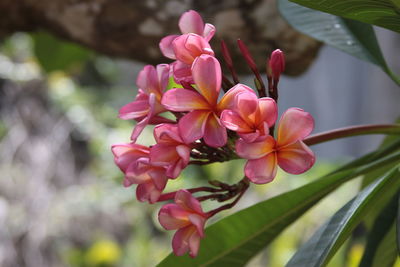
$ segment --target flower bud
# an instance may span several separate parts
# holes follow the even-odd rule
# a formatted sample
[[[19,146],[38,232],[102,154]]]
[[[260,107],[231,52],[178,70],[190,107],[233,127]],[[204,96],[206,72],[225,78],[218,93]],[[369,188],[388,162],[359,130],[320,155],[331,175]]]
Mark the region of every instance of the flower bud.
[[[275,49],[271,54],[271,56],[268,62],[268,67],[273,79],[275,80],[279,80],[279,78],[282,72],[284,71],[285,67],[285,62],[284,53],[279,49]]]

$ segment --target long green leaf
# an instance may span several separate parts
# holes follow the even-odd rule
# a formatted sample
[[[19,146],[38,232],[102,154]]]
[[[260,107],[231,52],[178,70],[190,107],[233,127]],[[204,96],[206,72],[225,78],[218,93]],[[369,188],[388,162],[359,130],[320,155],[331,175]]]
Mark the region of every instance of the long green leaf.
[[[364,23],[343,18],[315,10],[292,3],[287,0],[278,0],[278,6],[280,11],[283,16],[293,27],[299,31],[325,43],[360,59],[377,65],[383,69],[396,83],[400,85],[400,80],[388,67],[382,54],[372,26]],[[299,1],[302,2],[310,2],[308,1]]]
[[[383,177],[372,184],[359,193],[356,197],[345,205],[320,228],[317,231],[295,254],[291,259],[286,266],[291,267],[295,266],[298,267],[316,267],[325,266],[331,258],[349,236],[353,230],[363,218],[374,206],[377,202],[384,201],[389,201],[398,191],[400,187],[400,165],[398,165]]]
[[[400,32],[400,16],[397,7],[399,0],[351,0],[353,1],[345,0],[291,0],[291,1],[310,8],[351,19],[379,26],[398,32]]]
[[[397,256],[396,244],[394,230],[395,222],[398,206],[398,200],[399,194],[396,194],[389,203],[381,210],[368,234],[366,246],[359,267],[364,267],[393,266]],[[385,247],[386,249],[382,254],[380,247]]]
[[[225,218],[206,228],[206,236],[202,242],[199,255],[193,260],[187,256],[177,257],[171,254],[160,263],[159,266],[221,266],[232,265],[239,266],[243,265],[252,257],[271,242],[279,233],[299,217],[316,203],[343,183],[351,179],[368,172],[379,166],[385,165],[391,162],[400,160],[400,153],[394,153],[364,166],[343,170],[323,177],[313,182],[299,188],[268,200],[259,203],[251,207],[247,208]]]

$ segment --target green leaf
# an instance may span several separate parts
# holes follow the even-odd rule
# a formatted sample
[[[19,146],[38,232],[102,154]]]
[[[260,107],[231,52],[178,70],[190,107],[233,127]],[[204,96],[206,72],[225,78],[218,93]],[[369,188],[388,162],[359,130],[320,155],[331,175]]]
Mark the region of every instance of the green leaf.
[[[349,202],[337,212],[321,227],[317,231],[295,254],[291,259],[286,266],[290,267],[294,266],[299,267],[303,266],[310,267],[325,266],[331,258],[349,236],[352,231],[369,211],[373,209],[376,203],[382,201],[389,201],[398,191],[400,187],[400,164],[393,169],[389,171],[386,175],[369,186],[359,193],[354,199]]]
[[[382,54],[372,26],[364,23],[343,18],[315,10],[292,3],[287,0],[278,0],[278,6],[281,13],[291,26],[301,32],[360,59],[377,65],[383,69],[396,83],[400,85],[400,80],[388,67]]]
[[[291,0],[291,1],[307,7],[343,17],[383,27],[400,33],[400,16],[397,8],[399,4],[399,0],[351,0],[353,1],[345,0]]]
[[[59,70],[66,71],[70,70],[75,67],[81,67],[81,65],[91,57],[92,53],[88,50],[78,45],[68,42],[60,40],[46,33],[42,32],[37,32],[39,33],[32,34],[34,45],[34,52],[37,59],[43,69],[48,72]]]
[[[343,183],[349,180],[372,170],[378,166],[386,165],[393,161],[398,161],[400,158],[400,152],[379,159],[366,165],[359,167],[347,169],[327,175],[317,180],[299,188],[268,200],[259,203],[251,207],[247,208],[225,218],[206,228],[206,236],[201,242],[201,248],[198,256],[194,260],[187,256],[177,257],[171,254],[160,263],[159,266],[224,266],[228,265],[241,266],[268,244],[284,229],[320,200]]]
[[[381,210],[368,234],[366,246],[359,267],[393,266],[394,263],[397,257],[396,243],[394,229],[395,231],[395,222],[398,206],[398,200],[399,194],[397,193],[387,205]]]

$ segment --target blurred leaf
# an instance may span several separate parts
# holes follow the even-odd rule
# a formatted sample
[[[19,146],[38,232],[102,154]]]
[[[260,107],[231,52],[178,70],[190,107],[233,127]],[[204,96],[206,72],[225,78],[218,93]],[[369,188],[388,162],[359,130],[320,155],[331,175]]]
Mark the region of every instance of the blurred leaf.
[[[400,14],[397,9],[399,2],[398,0],[354,0],[350,1],[346,0],[291,0],[291,1],[304,6],[339,16],[360,21],[366,23],[377,25],[400,33]]]
[[[278,6],[283,17],[289,22],[289,24],[299,31],[362,60],[375,64],[382,68],[396,83],[400,85],[400,80],[388,67],[382,54],[373,29],[371,25],[360,22],[339,17],[318,11],[292,3],[287,0],[278,0]],[[307,2],[308,5],[310,1],[293,1],[296,2]],[[400,24],[400,16],[399,21]]]
[[[74,67],[80,67],[83,63],[89,59],[92,54],[90,51],[78,45],[68,42],[60,40],[48,34],[43,32],[39,32],[32,35],[33,40],[34,44],[34,53],[38,61],[42,67],[46,72],[49,72],[57,70],[67,71]]]
[[[396,194],[388,204],[381,210],[368,234],[367,242],[360,265],[360,267],[370,267],[389,266],[393,266],[394,263],[397,257],[396,243],[395,239],[394,228],[395,222],[398,206],[398,200],[399,194]],[[382,249],[383,246],[386,249]]]
[[[295,254],[288,263],[286,267],[297,266],[295,267],[304,266],[308,267],[319,266],[325,266],[330,259],[340,247],[343,242],[348,238],[352,231],[369,211],[374,208],[375,203],[382,201],[388,201],[393,195],[397,193],[400,187],[400,170],[398,166],[391,170],[383,177],[372,184],[359,193],[354,199],[349,202],[343,207],[321,227],[317,231]]]
[[[400,153],[396,153],[380,159],[367,165],[330,174],[299,188],[262,202],[240,211],[221,220],[206,229],[206,237],[202,240],[199,254],[194,260],[187,256],[177,257],[171,254],[158,265],[161,266],[224,266],[229,265],[242,266],[252,257],[268,244],[287,227],[321,199],[345,182],[377,167],[400,159]]]

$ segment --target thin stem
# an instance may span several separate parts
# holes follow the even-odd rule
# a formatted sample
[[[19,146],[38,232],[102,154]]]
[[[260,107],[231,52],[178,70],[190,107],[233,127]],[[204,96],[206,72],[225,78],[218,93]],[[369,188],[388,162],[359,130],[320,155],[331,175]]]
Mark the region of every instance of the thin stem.
[[[231,193],[227,195],[227,198],[220,200],[222,201],[230,199],[237,195],[238,195],[236,199],[232,202],[210,211],[207,213],[207,217],[211,217],[220,212],[231,208],[235,206],[247,190],[249,186],[249,180],[245,177],[235,186],[237,186],[236,191],[230,192]]]
[[[235,69],[234,70],[233,62],[231,57],[230,52],[224,40],[221,40],[221,49],[224,60],[232,76],[233,80],[235,84],[238,84],[239,82],[238,76]]]
[[[237,42],[240,50],[243,56],[250,68],[254,74],[259,84],[259,85],[257,89],[259,96],[260,97],[264,97],[268,96],[266,94],[265,86],[259,71],[257,67],[253,58],[248,50],[247,46],[244,44],[242,40],[238,39]]]
[[[389,134],[400,135],[400,125],[396,124],[382,124],[378,125],[365,125],[346,127],[324,132],[317,134],[311,136],[303,140],[304,143],[308,145],[313,145],[333,140],[348,137],[360,135],[375,134]]]

